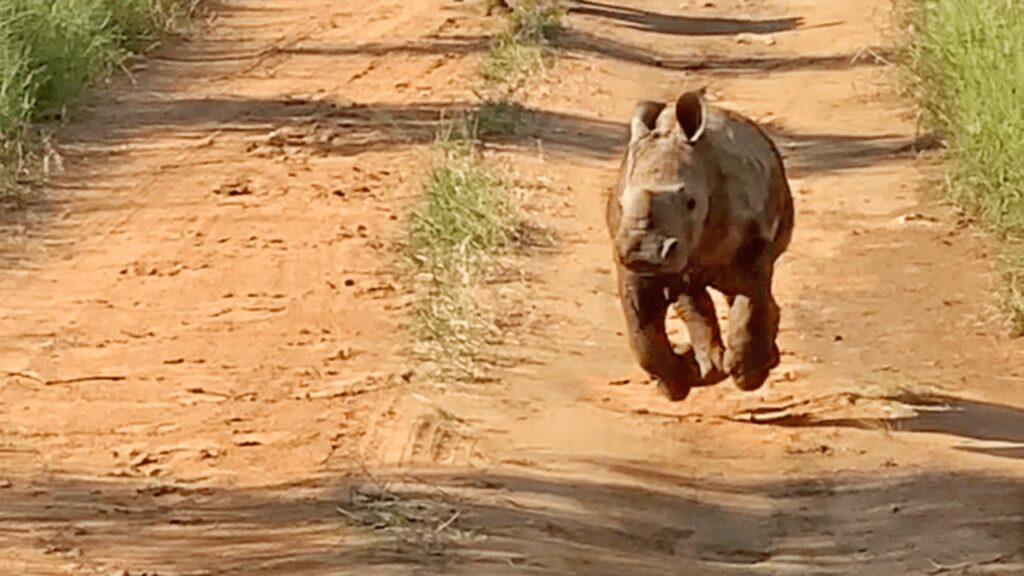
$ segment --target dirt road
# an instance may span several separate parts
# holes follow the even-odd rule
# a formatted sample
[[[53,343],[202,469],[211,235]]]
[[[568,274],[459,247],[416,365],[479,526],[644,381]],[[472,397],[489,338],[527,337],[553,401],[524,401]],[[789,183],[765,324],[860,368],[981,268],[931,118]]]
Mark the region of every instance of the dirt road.
[[[1024,574],[1024,345],[1004,338],[992,296],[991,249],[934,196],[938,167],[915,154],[914,110],[895,94],[886,52],[890,2],[611,0],[573,3],[556,66],[519,92],[530,111],[522,137],[488,144],[487,154],[527,192],[537,219],[560,234],[559,250],[520,259],[526,281],[499,287],[513,325],[499,351],[498,383],[432,383],[406,352],[409,287],[393,273],[397,239],[421,188],[425,149],[446,113],[473,103],[473,75],[493,24],[477,5],[449,0],[334,2],[326,0],[225,1],[198,39],[165,49],[127,81],[98,97],[60,139],[65,171],[39,203],[4,220],[0,291],[0,567],[2,574],[631,574]],[[785,154],[798,207],[797,236],[779,268],[783,363],[763,391],[746,395],[723,384],[671,405],[640,377],[623,340],[602,219],[602,192],[611,184],[633,103],[706,84],[713,99],[766,122]]]

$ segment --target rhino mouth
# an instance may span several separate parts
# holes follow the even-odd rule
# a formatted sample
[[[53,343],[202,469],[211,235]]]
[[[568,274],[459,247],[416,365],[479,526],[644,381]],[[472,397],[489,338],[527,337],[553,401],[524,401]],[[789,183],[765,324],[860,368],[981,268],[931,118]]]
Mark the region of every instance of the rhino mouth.
[[[678,272],[683,268],[679,252],[680,242],[675,238],[653,237],[648,235],[634,238],[620,259],[623,265],[632,272],[642,275],[658,275]]]

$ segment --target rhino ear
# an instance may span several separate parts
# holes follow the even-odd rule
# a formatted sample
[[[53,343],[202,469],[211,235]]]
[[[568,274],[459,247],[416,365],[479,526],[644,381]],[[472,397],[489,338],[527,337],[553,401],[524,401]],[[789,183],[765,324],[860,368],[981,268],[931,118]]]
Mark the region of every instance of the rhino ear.
[[[630,144],[634,143],[654,129],[658,118],[662,111],[666,108],[666,104],[649,101],[641,101],[636,106],[630,124]]]
[[[679,125],[688,142],[692,144],[697,142],[705,132],[706,122],[706,112],[703,100],[704,89],[683,93],[676,103],[675,112]]]

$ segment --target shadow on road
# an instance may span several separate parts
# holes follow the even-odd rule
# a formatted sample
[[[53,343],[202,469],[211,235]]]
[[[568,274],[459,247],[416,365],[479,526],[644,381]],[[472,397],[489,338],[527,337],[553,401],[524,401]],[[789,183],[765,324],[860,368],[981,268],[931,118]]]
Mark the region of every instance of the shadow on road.
[[[913,573],[946,564],[985,562],[1010,570],[1024,568],[1024,488],[1019,479],[954,473],[845,477],[753,484],[677,475],[639,463],[618,461],[582,463],[610,481],[601,482],[555,474],[438,472],[417,476],[386,476],[362,485],[324,481],[259,489],[204,488],[151,479],[77,478],[50,476],[12,478],[0,492],[0,560],[24,573],[39,573],[72,562],[85,569],[138,573],[319,575],[340,570],[367,569],[369,574],[455,574],[601,574],[664,575],[685,566],[702,574],[731,574],[788,569],[812,574]]]
[[[594,54],[620,61],[678,71],[712,71],[726,77],[741,74],[779,72],[801,70],[837,70],[861,66],[882,64],[888,52],[880,48],[876,50],[816,55],[748,56],[711,53],[697,53],[672,54],[656,52],[608,37],[599,36],[591,32],[571,29],[559,35],[555,43],[570,55],[574,53]]]
[[[769,125],[765,129],[779,147],[785,159],[789,176],[800,177],[817,173],[829,173],[861,168],[883,163],[939,147],[943,143],[929,133],[916,138],[898,134],[836,134],[799,132]]]
[[[153,100],[133,106],[124,113],[125,125],[130,128],[108,133],[114,140],[124,142],[145,137],[150,132],[190,131],[199,128],[214,129],[222,133],[243,133],[256,138],[283,127],[296,129],[295,144],[317,153],[351,155],[404,145],[434,142],[444,128],[475,110],[475,104],[468,102],[394,104],[366,102],[362,103],[326,100],[209,98],[201,99]],[[919,149],[915,140],[894,134],[853,135],[800,133],[768,126],[769,131],[787,157],[787,164],[799,171],[834,171],[861,167]],[[514,133],[502,137],[503,141],[533,146],[539,138],[546,149],[592,157],[610,157],[620,153],[627,131],[626,121],[617,122],[577,115],[525,107],[522,111],[522,121]]]
[[[899,432],[942,434],[966,440],[1015,444],[1020,446],[995,448],[963,447],[965,451],[1011,458],[1024,459],[1024,410],[1013,407],[943,395],[931,395],[903,394],[884,399],[914,408],[915,415],[886,418],[834,418],[818,415],[811,411],[795,413],[787,417],[770,420],[770,424],[793,427],[839,427],[865,429],[875,429],[884,428]]]
[[[125,110],[123,116],[125,129],[109,130],[106,136],[114,143],[126,143],[142,139],[149,135],[179,132],[188,133],[201,129],[251,137],[255,142],[281,128],[292,135],[293,144],[315,154],[352,155],[404,145],[425,144],[436,141],[446,128],[474,111],[477,105],[470,102],[452,102],[400,104],[299,99],[275,99],[207,98],[203,99],[155,99],[137,103]],[[522,109],[522,124],[503,141],[535,146],[537,138],[542,139],[546,149],[592,157],[614,155],[625,137],[626,124],[537,109]]]
[[[568,12],[616,21],[629,28],[644,32],[672,35],[705,36],[714,35],[733,35],[743,33],[751,33],[766,34],[794,30],[802,24],[802,18],[795,17],[760,20],[679,16],[620,6],[589,0],[576,0],[570,4]]]

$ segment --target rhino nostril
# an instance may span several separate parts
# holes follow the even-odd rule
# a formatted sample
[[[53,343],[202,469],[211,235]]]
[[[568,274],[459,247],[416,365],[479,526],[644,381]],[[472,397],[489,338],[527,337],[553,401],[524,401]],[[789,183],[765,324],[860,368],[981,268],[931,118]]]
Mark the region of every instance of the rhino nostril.
[[[669,238],[664,240],[661,246],[660,251],[660,256],[663,261],[668,260],[674,253],[678,245],[678,241],[674,238]]]

